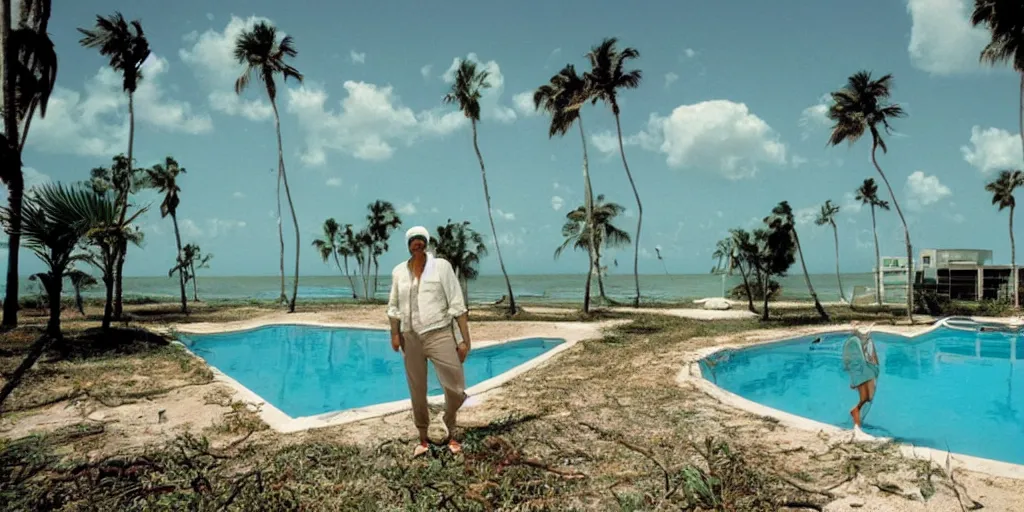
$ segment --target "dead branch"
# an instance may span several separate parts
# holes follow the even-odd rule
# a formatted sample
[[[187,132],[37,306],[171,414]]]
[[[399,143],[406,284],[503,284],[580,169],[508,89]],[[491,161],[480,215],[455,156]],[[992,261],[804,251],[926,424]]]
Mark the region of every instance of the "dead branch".
[[[665,492],[669,492],[671,488],[670,473],[667,467],[660,461],[654,457],[653,453],[646,449],[631,443],[623,439],[617,434],[611,433],[585,422],[580,422],[580,425],[584,426],[596,432],[601,436],[610,438],[624,447],[642,455],[654,463],[661,470],[664,480],[664,488]]]
[[[586,475],[577,471],[558,468],[550,465],[534,458],[524,457],[520,451],[514,447],[506,440],[499,437],[490,436],[484,439],[484,447],[501,452],[503,457],[502,465],[514,465],[519,464],[529,466],[556,474],[566,479],[586,478]]]

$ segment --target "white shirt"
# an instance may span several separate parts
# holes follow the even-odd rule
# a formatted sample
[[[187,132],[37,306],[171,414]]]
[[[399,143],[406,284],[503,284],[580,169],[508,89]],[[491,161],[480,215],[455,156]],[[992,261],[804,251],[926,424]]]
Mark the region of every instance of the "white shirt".
[[[400,320],[403,333],[411,331],[422,334],[441,328],[449,327],[453,319],[467,312],[460,285],[452,267],[448,261],[428,254],[426,264],[419,283],[417,296],[413,297],[413,291],[415,278],[406,260],[395,266],[391,274],[392,281],[387,310],[387,316]],[[416,300],[417,314],[413,314],[411,300]]]

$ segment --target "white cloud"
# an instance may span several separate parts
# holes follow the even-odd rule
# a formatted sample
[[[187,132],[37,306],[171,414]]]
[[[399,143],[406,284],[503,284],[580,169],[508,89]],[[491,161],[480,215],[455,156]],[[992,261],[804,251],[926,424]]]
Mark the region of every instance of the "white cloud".
[[[415,205],[411,203],[406,203],[400,206],[397,210],[398,213],[405,215],[413,215],[417,213],[417,209]]]
[[[686,48],[684,51],[684,55],[688,58],[692,58],[696,56],[698,54],[697,53],[694,49],[690,48]]]
[[[504,124],[514,122],[517,116],[515,110],[501,103],[501,99],[504,89],[504,78],[499,65],[495,60],[481,62],[476,54],[471,52],[464,59],[477,64],[477,69],[488,73],[489,88],[482,90],[480,102],[482,119],[493,119]],[[463,59],[457,56],[442,76],[443,81],[450,84],[454,82],[455,74]]]
[[[961,146],[961,151],[966,161],[983,173],[1008,169],[1021,169],[1023,164],[1021,140],[1019,134],[1012,134],[1008,131],[991,127],[983,130],[980,126],[973,126],[971,130],[970,146]]]
[[[795,222],[802,227],[813,223],[820,209],[817,205],[798,209],[793,212]]]
[[[259,99],[246,100],[234,93],[234,83],[244,69],[233,56],[235,40],[240,33],[259,21],[271,21],[266,18],[253,16],[243,20],[233,15],[223,31],[208,30],[201,34],[191,33],[186,36],[186,41],[195,41],[190,49],[179,49],[179,55],[183,62],[192,67],[195,74],[206,86],[210,92],[207,98],[211,108],[229,115],[241,116],[254,121],[269,119],[273,114],[269,102],[256,94],[264,94],[258,81],[250,82],[250,89],[256,89],[248,93]]]
[[[128,134],[128,98],[124,92],[121,76],[108,67],[101,67],[96,75],[87,80],[82,93],[57,86],[50,99],[46,118],[34,118],[27,144],[42,151],[90,156],[105,156],[126,151]],[[195,114],[188,102],[167,98],[163,82],[170,68],[167,60],[153,54],[143,64],[143,79],[139,84],[134,96],[136,126],[146,126],[164,131],[191,134],[209,133],[213,129],[212,121],[207,114]]]
[[[235,198],[244,198],[245,196],[245,194],[243,192],[237,191],[232,194],[232,196]]]
[[[242,221],[214,218],[206,219],[202,226],[189,218],[184,218],[179,221],[179,227],[183,236],[187,238],[214,238],[225,235],[232,231],[246,227],[246,222]],[[270,215],[276,219],[276,215],[272,210]]]
[[[564,205],[564,199],[561,197],[556,195],[551,197],[551,203],[552,209],[556,211],[560,211]]]
[[[496,216],[502,219],[509,221],[514,221],[516,218],[514,213],[510,212],[505,212],[499,209],[494,209],[493,212]]]
[[[421,67],[420,70],[421,75],[426,79],[430,77],[430,73],[432,69],[432,64],[428,64]]]
[[[856,214],[860,212],[864,204],[857,200],[854,192],[847,192],[844,196],[843,203],[840,207],[842,211],[849,213]]]
[[[830,127],[832,123],[827,117],[828,107],[828,96],[822,98],[819,103],[806,108],[802,112],[799,121],[799,125],[802,129],[802,140],[808,139],[812,133],[821,128]]]
[[[364,64],[366,60],[366,52],[357,52],[354,50],[350,50],[350,60],[355,64]]]
[[[908,207],[915,210],[937,202],[952,195],[950,188],[940,182],[938,178],[934,175],[930,176],[925,175],[923,171],[916,171],[907,177],[906,190],[908,197]]]
[[[441,113],[437,109],[416,113],[408,107],[401,105],[391,86],[380,86],[363,82],[346,81],[343,85],[348,95],[340,101],[340,110],[327,110],[328,94],[320,87],[311,83],[286,91],[287,111],[296,115],[305,135],[306,147],[300,158],[310,167],[326,164],[328,149],[351,155],[362,160],[377,161],[389,159],[395,151],[393,144],[402,143],[408,145],[423,137],[445,135],[465,125],[467,119],[458,111]]]
[[[668,117],[661,117],[656,114],[650,116],[647,129],[624,139],[623,144],[638,145],[645,149],[665,154],[667,164],[673,168],[714,171],[731,180],[754,177],[762,164],[786,164],[786,148],[775,131],[763,120],[750,112],[745,104],[722,100],[711,100],[693,104],[676,107]],[[609,153],[618,149],[616,136],[609,132],[594,134],[591,139],[598,151]]]
[[[791,158],[790,164],[791,162],[792,167],[797,168],[807,163],[809,160],[799,155],[794,154]]]
[[[516,111],[525,117],[528,117],[538,115],[538,112],[535,107],[533,100],[533,91],[524,91],[513,96],[512,101]]]
[[[675,82],[679,79],[679,75],[673,72],[669,72],[664,75],[665,84],[664,85],[666,89],[668,88]]]
[[[325,183],[327,186],[334,187],[338,187],[342,186],[343,182],[341,178],[333,177],[328,179],[327,179]]]
[[[25,192],[30,191],[32,188],[52,181],[50,177],[46,174],[42,173],[31,167],[26,166],[22,168],[22,173]],[[0,186],[0,202],[7,202],[7,188],[3,186]]]
[[[931,73],[943,75],[982,69],[978,56],[990,37],[983,26],[976,28],[972,27],[969,20],[971,4],[968,0],[907,0],[907,7],[912,23],[908,50],[911,62],[916,68]]]

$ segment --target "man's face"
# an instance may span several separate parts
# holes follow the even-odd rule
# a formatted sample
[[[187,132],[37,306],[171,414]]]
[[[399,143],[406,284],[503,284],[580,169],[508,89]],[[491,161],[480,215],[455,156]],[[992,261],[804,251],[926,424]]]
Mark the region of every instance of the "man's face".
[[[417,255],[423,253],[426,247],[426,243],[422,238],[416,237],[411,240],[409,244],[409,251],[411,255]]]

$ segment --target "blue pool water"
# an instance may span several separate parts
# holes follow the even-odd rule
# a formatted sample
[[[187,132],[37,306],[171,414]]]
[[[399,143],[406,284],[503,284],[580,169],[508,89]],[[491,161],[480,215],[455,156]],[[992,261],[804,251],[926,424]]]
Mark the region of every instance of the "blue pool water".
[[[392,351],[389,332],[382,330],[330,328],[310,326],[279,325],[238,332],[206,335],[187,335],[181,339],[193,352],[291,417],[301,417],[407,399],[409,395],[401,353]],[[531,338],[472,350],[464,365],[467,388],[511,369],[565,342],[559,339]],[[432,366],[428,364],[428,396],[443,395]]]
[[[871,435],[891,437],[900,442],[1024,465],[1024,341],[1011,334],[970,332],[941,328],[916,338],[873,332],[881,367],[874,404],[863,422],[863,430]],[[823,334],[821,344],[810,345],[814,336],[714,354],[700,363],[704,377],[726,390],[772,408],[844,428],[853,428],[849,412],[858,400],[857,391],[849,388],[849,378],[842,367],[842,346],[849,333]]]

